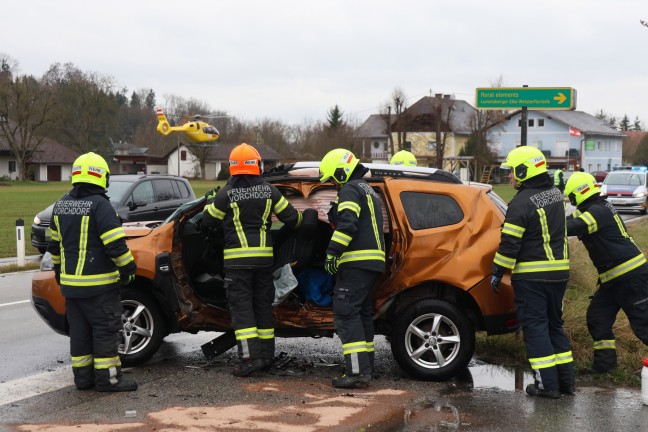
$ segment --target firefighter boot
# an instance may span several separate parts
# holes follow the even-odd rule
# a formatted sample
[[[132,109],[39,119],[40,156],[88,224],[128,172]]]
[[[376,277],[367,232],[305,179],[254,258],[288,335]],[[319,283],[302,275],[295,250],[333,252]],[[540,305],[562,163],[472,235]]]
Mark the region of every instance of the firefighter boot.
[[[331,381],[333,386],[339,388],[351,389],[356,388],[364,388],[368,387],[370,382],[372,378],[372,374],[352,374],[346,375],[346,374],[341,377],[335,378]]]
[[[552,390],[542,389],[538,388],[535,384],[528,384],[526,388],[526,393],[531,396],[543,397],[544,398],[556,399],[560,398],[560,392],[557,390]]]
[[[267,364],[263,359],[258,358],[256,359],[247,359],[243,360],[232,370],[232,374],[237,377],[244,377],[248,376],[254,372],[265,368]]]
[[[126,392],[135,391],[139,388],[137,382],[120,378],[116,384],[110,385],[97,385],[95,389],[99,392]]]
[[[73,367],[74,381],[77,390],[89,390],[94,388],[95,384],[94,369],[92,364],[80,367]]]

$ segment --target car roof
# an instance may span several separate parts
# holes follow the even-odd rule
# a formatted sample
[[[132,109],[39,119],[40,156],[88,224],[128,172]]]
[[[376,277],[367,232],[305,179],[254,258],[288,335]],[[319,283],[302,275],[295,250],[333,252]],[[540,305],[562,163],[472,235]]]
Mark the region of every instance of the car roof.
[[[384,177],[419,179],[429,180],[450,183],[462,184],[462,181],[452,173],[439,169],[433,168],[371,163],[362,163],[362,165],[369,169],[368,179],[378,180]],[[315,181],[319,182],[320,177],[319,172],[319,168],[320,162],[295,162],[297,163],[284,164],[262,174],[263,177],[269,180],[290,180]]]
[[[126,181],[131,182],[135,181],[139,179],[144,179],[151,178],[149,179],[164,178],[169,178],[183,180],[187,180],[183,177],[174,175],[160,174],[118,174],[112,175],[111,173],[110,177],[110,181]]]

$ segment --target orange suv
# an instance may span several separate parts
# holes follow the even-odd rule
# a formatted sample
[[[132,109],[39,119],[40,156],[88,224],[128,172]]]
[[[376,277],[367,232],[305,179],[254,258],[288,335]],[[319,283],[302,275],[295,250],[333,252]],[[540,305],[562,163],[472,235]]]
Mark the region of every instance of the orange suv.
[[[374,317],[376,334],[387,335],[397,363],[413,377],[424,380],[444,380],[456,375],[467,366],[475,350],[475,331],[485,331],[491,335],[515,331],[517,327],[510,279],[505,278],[499,294],[494,294],[490,286],[491,263],[498,246],[506,205],[487,185],[476,183],[464,184],[449,172],[428,168],[365,164],[370,170],[366,179],[381,198],[387,254],[386,271],[374,290]],[[124,309],[121,354],[124,365],[137,365],[146,361],[157,351],[166,335],[175,332],[217,331],[225,334],[202,347],[206,355],[220,354],[235,345],[223,284],[221,236],[219,232],[206,232],[201,226],[202,212],[207,198],[203,197],[179,207],[164,223],[135,222],[123,224],[138,267],[136,281],[121,291]],[[279,299],[274,309],[275,332],[278,337],[334,336],[333,314],[328,291],[332,285],[323,268],[326,248],[333,230],[326,216],[337,194],[333,183],[319,183],[319,163],[301,162],[281,166],[263,174],[297,209],[315,208],[319,216],[308,226],[293,231],[276,220],[271,231],[274,238],[276,274],[287,275],[297,286]],[[64,304],[47,253],[32,281],[32,302],[39,315],[57,332],[68,334]]]

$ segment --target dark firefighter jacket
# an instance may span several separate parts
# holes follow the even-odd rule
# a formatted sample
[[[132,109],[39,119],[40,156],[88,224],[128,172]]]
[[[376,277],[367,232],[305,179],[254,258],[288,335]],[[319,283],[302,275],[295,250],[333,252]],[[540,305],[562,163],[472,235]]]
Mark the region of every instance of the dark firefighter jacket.
[[[281,221],[289,226],[298,227],[302,224],[302,214],[294,208],[276,187],[266,182],[258,176],[252,175],[237,175],[231,177],[227,184],[218,191],[213,203],[206,205],[203,217],[203,226],[210,228],[222,228],[224,237],[224,268],[248,268],[272,266],[274,261],[272,237],[268,232],[271,226],[271,213],[274,212]]]
[[[385,248],[382,228],[383,224],[380,200],[376,193],[362,177],[367,170],[360,163],[353,172],[349,181],[341,186],[338,196],[336,226],[326,253],[340,258],[340,268],[360,268],[373,271],[384,272],[385,266]]]
[[[643,254],[627,231],[624,223],[612,205],[597,195],[586,200],[578,206],[577,211],[568,217],[567,224],[568,235],[576,235],[584,244],[594,265],[597,269],[601,284],[613,284],[629,278],[636,274],[648,272],[648,265]]]
[[[506,268],[512,270],[512,280],[564,281],[569,279],[568,245],[566,234],[563,194],[556,188],[548,175],[544,174],[527,180],[509,204],[502,231],[500,245],[494,259],[493,274],[502,274]]]
[[[119,288],[120,273],[127,274],[135,274],[136,266],[133,257],[126,244],[124,231],[117,215],[103,189],[96,186],[76,184],[74,188],[55,203],[50,227],[51,239],[48,245],[56,271],[60,274],[61,293],[66,297],[81,298],[94,296],[104,291]]]

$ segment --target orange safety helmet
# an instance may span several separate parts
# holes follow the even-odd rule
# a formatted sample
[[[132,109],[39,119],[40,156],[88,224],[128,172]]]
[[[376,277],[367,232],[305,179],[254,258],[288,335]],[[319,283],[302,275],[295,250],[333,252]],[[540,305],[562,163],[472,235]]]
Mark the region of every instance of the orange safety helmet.
[[[260,175],[260,169],[261,157],[257,150],[253,146],[243,143],[234,148],[231,152],[229,157],[230,173],[232,175],[241,175],[243,174]]]

